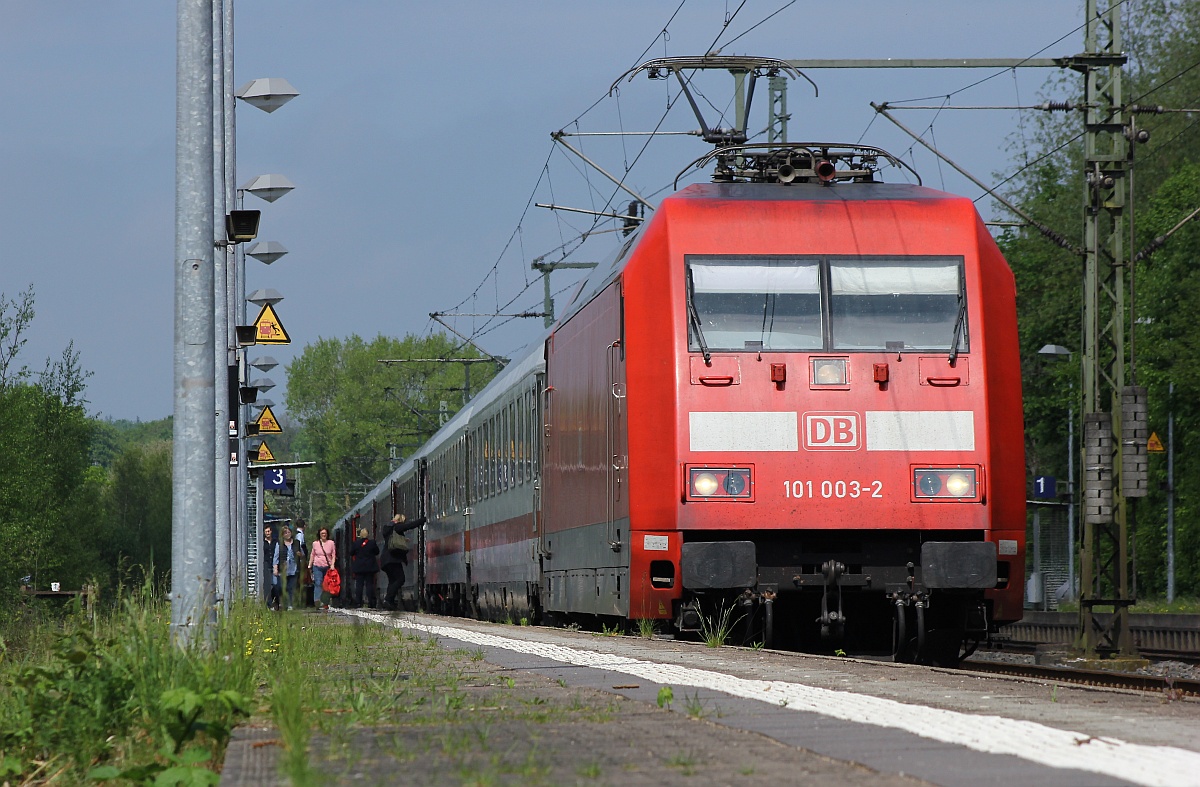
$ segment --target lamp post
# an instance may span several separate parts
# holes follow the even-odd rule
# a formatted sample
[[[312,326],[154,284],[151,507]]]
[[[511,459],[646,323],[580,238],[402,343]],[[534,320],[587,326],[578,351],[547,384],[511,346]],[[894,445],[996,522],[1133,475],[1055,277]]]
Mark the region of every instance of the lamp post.
[[[232,200],[240,210],[245,190],[272,203],[295,187],[281,175],[258,176],[234,193],[235,171],[233,165],[232,133],[235,98],[268,113],[273,112],[297,96],[298,92],[286,79],[278,78],[253,79],[234,92],[232,86],[232,0],[223,0],[227,27],[225,42],[228,51],[226,60],[225,99],[228,114],[227,127],[231,134],[225,151],[229,162],[226,172],[226,186],[235,195]],[[254,342],[253,338],[244,335],[246,326],[246,252],[268,265],[288,253],[280,243],[257,243],[249,250],[236,255],[226,295],[229,303],[231,328],[228,345],[233,350],[239,386],[248,391],[251,387],[247,383],[249,376],[244,348]],[[233,485],[236,503],[233,507],[231,527],[236,535],[233,551],[235,561],[256,571],[263,567],[258,551],[261,540],[261,522],[250,520],[249,501],[249,468],[246,456],[246,433],[239,430],[236,454],[239,462]],[[238,407],[237,426],[248,423],[248,405],[243,401]],[[243,591],[248,588],[250,575],[243,572],[239,586]],[[261,507],[261,490],[255,497]],[[256,589],[261,592],[262,588],[260,583]]]
[[[1073,392],[1073,379],[1070,384],[1071,400],[1068,406],[1068,449],[1067,453],[1068,469],[1068,482],[1067,529],[1068,553],[1067,570],[1068,598],[1075,598],[1076,591],[1075,568],[1075,535],[1074,476],[1074,433]],[[1046,344],[1038,351],[1039,355],[1069,361],[1073,352],[1060,345]]]

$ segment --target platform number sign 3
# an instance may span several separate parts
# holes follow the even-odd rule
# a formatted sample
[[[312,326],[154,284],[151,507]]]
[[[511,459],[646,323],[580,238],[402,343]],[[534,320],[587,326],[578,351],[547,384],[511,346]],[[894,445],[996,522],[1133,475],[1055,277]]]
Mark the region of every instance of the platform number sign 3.
[[[274,468],[264,472],[264,489],[273,490],[286,489],[286,470],[282,468]]]

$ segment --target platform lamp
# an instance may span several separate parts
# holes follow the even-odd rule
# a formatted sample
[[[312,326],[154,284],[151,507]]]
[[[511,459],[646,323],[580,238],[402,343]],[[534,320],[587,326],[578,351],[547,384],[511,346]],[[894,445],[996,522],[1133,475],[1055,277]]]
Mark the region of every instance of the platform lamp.
[[[285,78],[259,78],[251,81],[242,86],[235,94],[237,98],[267,113],[272,113],[300,94]]]
[[[271,264],[287,254],[289,252],[282,244],[275,241],[267,241],[257,243],[247,249],[246,254],[254,258],[267,265]]]
[[[265,288],[256,290],[249,295],[246,300],[260,307],[267,305],[273,306],[285,299],[278,291],[270,288]]]
[[[1068,598],[1075,599],[1076,591],[1075,566],[1075,549],[1074,462],[1074,381],[1070,380],[1071,400],[1068,406],[1068,482],[1067,486],[1068,498],[1067,527],[1068,553],[1067,571]],[[1060,345],[1046,344],[1038,351],[1039,355],[1058,361],[1070,361],[1073,352]]]
[[[295,188],[294,184],[283,175],[275,174],[263,174],[255,177],[242,186],[242,191],[252,194],[268,202],[274,202]]]

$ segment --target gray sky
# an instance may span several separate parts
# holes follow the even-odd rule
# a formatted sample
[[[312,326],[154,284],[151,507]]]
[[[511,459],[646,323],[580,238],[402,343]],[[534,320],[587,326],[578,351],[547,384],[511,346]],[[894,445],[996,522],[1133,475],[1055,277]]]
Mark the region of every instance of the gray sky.
[[[297,189],[272,205],[248,196],[246,206],[264,210],[260,240],[279,240],[291,253],[270,267],[249,261],[248,288],[277,288],[286,299],[276,308],[294,343],[265,351],[285,364],[317,337],[423,334],[433,327],[428,312],[540,310],[542,288],[528,264],[588,229],[592,220],[525,206],[532,201],[603,209],[614,188],[550,142],[549,133],[577,121],[580,131],[651,131],[664,116],[668,83],[639,78],[587,111],[639,57],[704,54],[719,37],[722,53],[794,58],[1062,56],[1082,51],[1082,5],[1074,0],[1012,0],[988,4],[950,0],[846,0],[836,5],[800,0],[732,43],[727,43],[787,3],[782,0],[688,0],[661,35],[679,0],[609,0],[603,3],[356,0],[238,0],[236,86],[257,77],[285,76],[302,95],[270,116],[243,104],[238,111],[238,185],[263,172],[284,174]],[[175,3],[125,0],[0,0],[0,291],[11,297],[34,284],[38,311],[22,360],[36,371],[74,339],[83,367],[94,372],[86,392],[94,415],[143,420],[162,418],[172,411]],[[994,71],[812,71],[820,97],[802,80],[791,83],[789,98],[791,140],[863,142],[904,155],[913,144],[867,103],[929,97],[925,104],[1013,105],[1069,96],[1043,92],[1047,71],[1025,68],[962,91]],[[985,180],[1009,168],[1024,146],[1017,112],[909,112],[901,118],[913,129],[931,131],[945,153]],[[626,181],[643,195],[665,196],[676,173],[709,148],[695,137],[656,137],[628,137],[575,139],[598,163],[616,174],[633,164]],[[453,324],[495,354],[510,354],[540,329],[541,321],[461,318]],[[979,190],[919,149],[910,158],[928,185],[977,198]],[[727,110],[732,81],[722,73],[699,83],[712,105]],[[619,234],[596,235],[570,259],[595,260],[615,247]],[[662,122],[661,130],[692,130],[698,125],[682,100]],[[766,125],[765,85],[754,100],[753,132]],[[268,395],[282,405],[286,378],[281,366],[269,375],[282,385]],[[570,286],[572,274],[559,273],[554,290]]]

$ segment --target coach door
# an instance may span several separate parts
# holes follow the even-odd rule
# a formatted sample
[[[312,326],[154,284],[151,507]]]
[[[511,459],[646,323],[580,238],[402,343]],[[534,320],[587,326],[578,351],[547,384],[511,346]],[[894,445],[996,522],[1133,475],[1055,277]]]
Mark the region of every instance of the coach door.
[[[607,503],[608,539],[614,552],[622,551],[623,540],[628,538],[627,476],[628,464],[626,413],[625,349],[624,344],[623,297],[619,296],[620,305],[616,328],[618,334],[608,346],[606,353],[606,433],[608,464]]]

